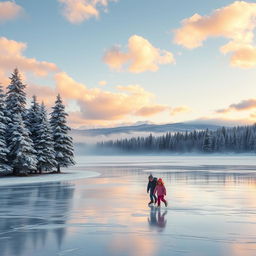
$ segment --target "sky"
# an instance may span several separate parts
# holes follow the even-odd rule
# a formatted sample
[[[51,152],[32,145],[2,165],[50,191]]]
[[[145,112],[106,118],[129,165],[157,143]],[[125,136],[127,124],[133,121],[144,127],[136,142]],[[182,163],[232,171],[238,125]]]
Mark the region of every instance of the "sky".
[[[57,0],[30,0],[0,1],[0,81],[4,86],[8,85],[10,75],[14,68],[18,67],[27,86],[27,93],[30,98],[34,94],[50,108],[54,103],[56,95],[60,93],[65,103],[69,116],[69,123],[73,128],[110,127],[143,122],[168,123],[192,121],[233,125],[242,124],[253,124],[256,120],[256,46],[254,37],[256,24],[256,5],[255,1],[201,0],[186,1],[162,0]]]

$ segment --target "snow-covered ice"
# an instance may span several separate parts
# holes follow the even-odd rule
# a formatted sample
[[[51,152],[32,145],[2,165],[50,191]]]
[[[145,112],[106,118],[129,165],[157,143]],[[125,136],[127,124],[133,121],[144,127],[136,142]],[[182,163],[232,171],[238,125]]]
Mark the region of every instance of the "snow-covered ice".
[[[100,173],[92,171],[84,171],[78,170],[74,171],[70,170],[71,171],[62,171],[62,173],[58,174],[47,174],[34,176],[22,177],[11,177],[13,176],[0,178],[0,186],[20,185],[25,184],[42,183],[53,182],[64,181],[68,181],[72,180],[89,178],[94,177],[100,175]]]
[[[185,255],[194,256],[242,256],[256,256],[256,202],[255,198],[256,190],[256,167],[255,156],[163,156],[123,157],[87,157],[76,159],[78,164],[73,171],[101,173],[101,176],[46,183],[38,183],[4,186],[0,186],[0,256],[52,256],[56,255],[75,256],[93,255],[120,256],[134,255],[157,256],[181,256]],[[148,197],[146,193],[147,177],[149,172],[153,172],[156,177],[162,177],[166,185],[169,204],[168,208],[163,207],[159,209],[147,207]]]

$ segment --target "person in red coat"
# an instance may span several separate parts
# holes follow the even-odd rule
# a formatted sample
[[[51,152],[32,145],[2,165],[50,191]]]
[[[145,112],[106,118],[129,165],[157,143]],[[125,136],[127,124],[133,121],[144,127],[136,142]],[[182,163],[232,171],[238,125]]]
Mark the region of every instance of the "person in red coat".
[[[168,203],[167,202],[164,198],[165,195],[166,197],[166,188],[165,188],[163,180],[160,177],[157,182],[157,184],[154,191],[154,194],[157,194],[157,197],[158,207],[160,207],[160,203],[162,200],[167,208]]]

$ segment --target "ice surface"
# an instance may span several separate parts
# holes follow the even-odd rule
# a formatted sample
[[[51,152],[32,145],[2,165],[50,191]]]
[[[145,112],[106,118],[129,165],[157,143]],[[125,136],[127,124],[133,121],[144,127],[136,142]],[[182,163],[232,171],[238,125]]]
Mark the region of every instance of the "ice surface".
[[[98,165],[111,166],[111,165],[118,166],[127,166],[125,165],[134,166],[148,166],[150,163],[150,166],[169,166],[186,166],[190,167],[194,166],[209,165],[219,166],[221,165],[256,166],[256,155],[238,155],[240,154],[232,155],[187,155],[181,154],[183,155],[133,155],[129,156],[125,155],[107,156],[79,156],[75,159],[77,159],[78,166],[93,166]]]
[[[52,256],[56,255],[75,256],[93,255],[118,256],[133,256],[137,255],[154,256],[181,256],[185,255],[194,256],[256,256],[256,250],[256,173],[255,156],[216,156],[212,157],[168,156],[153,156],[133,157],[126,157],[94,158],[88,157],[76,159],[79,163],[72,171],[85,172],[94,172],[102,174],[96,177],[51,183],[37,183],[6,186],[0,187],[0,256]],[[153,174],[164,179],[167,190],[167,198],[170,206],[157,209],[153,207],[149,208],[147,204],[149,199],[146,190],[148,171],[159,171]]]

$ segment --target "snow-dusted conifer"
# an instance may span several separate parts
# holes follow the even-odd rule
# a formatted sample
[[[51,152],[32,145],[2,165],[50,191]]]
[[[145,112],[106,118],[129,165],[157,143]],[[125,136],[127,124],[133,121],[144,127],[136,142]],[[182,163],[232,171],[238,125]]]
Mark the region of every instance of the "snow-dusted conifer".
[[[65,108],[62,102],[60,95],[58,95],[56,101],[55,100],[55,105],[51,114],[50,122],[53,133],[54,146],[55,154],[55,159],[57,162],[57,171],[60,172],[60,167],[66,167],[70,166],[74,164],[74,154],[72,138],[67,134],[70,130],[70,129],[67,125],[67,121],[66,119],[68,115],[65,111]]]
[[[208,128],[205,132],[205,134],[203,144],[203,148],[202,148],[204,152],[208,152],[207,153],[211,152],[212,148],[211,149],[212,144],[211,142],[211,138]]]
[[[31,106],[30,107],[27,112],[26,119],[24,122],[30,133],[30,136],[34,144],[36,150],[37,150],[37,146],[38,134],[38,126],[40,123],[40,105],[38,104],[36,96],[34,95],[32,98]]]
[[[53,140],[52,130],[49,123],[47,116],[47,112],[44,104],[42,103],[39,110],[40,112],[39,118],[40,120],[39,124],[36,127],[38,136],[37,136],[36,140],[37,162],[38,169],[40,173],[43,171],[51,171],[52,169],[53,168],[57,166],[57,163],[55,159],[54,143]]]
[[[9,156],[9,160],[12,164],[14,174],[26,174],[36,170],[36,166],[37,162],[35,152],[33,145],[33,141],[30,139],[28,130],[25,126],[22,118],[20,112],[12,115],[12,121],[9,127],[11,136],[9,142],[9,148],[10,152]]]
[[[7,146],[6,139],[7,123],[8,119],[5,114],[5,96],[3,90],[3,88],[0,84],[0,173],[7,173],[11,171],[11,168],[8,162],[7,156],[9,152]]]
[[[15,114],[21,114],[23,118],[26,112],[25,105],[26,107],[26,98],[25,87],[27,86],[22,83],[20,75],[18,69],[16,68],[12,74],[10,78],[10,83],[7,87],[6,100],[6,106],[7,114],[11,117]]]

